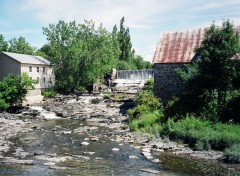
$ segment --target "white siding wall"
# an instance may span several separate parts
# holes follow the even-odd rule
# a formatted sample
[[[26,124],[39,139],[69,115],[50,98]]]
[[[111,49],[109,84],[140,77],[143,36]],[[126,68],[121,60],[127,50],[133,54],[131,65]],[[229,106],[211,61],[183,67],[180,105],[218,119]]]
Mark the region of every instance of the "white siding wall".
[[[55,81],[54,75],[51,67],[47,65],[43,65],[27,64],[21,64],[21,73],[26,73],[33,79],[39,79],[39,83],[35,85],[36,90],[37,89],[40,88],[42,89],[52,87]],[[30,65],[32,68],[32,72],[30,72],[30,68],[29,70]],[[39,68],[39,72],[37,71],[37,67]],[[44,73],[44,69],[45,67],[45,71]]]

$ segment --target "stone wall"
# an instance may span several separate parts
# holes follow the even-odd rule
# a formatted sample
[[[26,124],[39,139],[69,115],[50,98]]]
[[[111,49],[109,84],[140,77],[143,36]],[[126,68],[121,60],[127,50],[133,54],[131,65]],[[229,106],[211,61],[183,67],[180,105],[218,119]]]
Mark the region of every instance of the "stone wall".
[[[180,63],[163,63],[161,64],[154,64],[154,92],[157,97],[161,98],[163,104],[166,104],[168,100],[170,100],[172,96],[177,96],[181,95],[184,90],[184,83],[182,79],[175,70],[178,68],[184,69],[185,68],[184,64]]]

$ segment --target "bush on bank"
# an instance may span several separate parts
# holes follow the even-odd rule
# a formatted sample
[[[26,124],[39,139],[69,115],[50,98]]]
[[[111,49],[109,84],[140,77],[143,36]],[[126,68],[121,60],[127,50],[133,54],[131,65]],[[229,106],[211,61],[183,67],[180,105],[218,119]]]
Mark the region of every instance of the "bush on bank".
[[[235,144],[225,150],[224,157],[225,155],[225,160],[230,163],[237,164],[239,164],[240,162],[240,144]]]
[[[179,141],[189,144],[189,146],[196,150],[209,150],[211,149],[225,151],[225,157],[227,162],[234,163],[240,163],[240,125],[235,124],[231,123],[226,123],[216,122],[209,120],[205,119],[204,116],[184,115],[186,116],[179,115],[171,117],[171,113],[172,107],[177,107],[174,105],[178,102],[178,98],[174,99],[164,108],[159,100],[159,99],[154,96],[152,87],[153,81],[151,80],[147,82],[147,83],[139,94],[139,95],[135,100],[136,106],[128,111],[128,114],[130,118],[129,125],[130,129],[134,131],[139,131],[149,133],[157,136],[168,137],[172,140]]]
[[[214,124],[210,121],[197,119],[196,117],[190,116],[192,117],[187,117],[175,122],[171,119],[170,118],[166,124],[165,124],[163,129],[161,132],[162,135],[167,135],[170,139],[175,140],[181,140],[185,143],[187,143],[193,148],[197,150],[207,150],[212,149],[219,150],[223,150],[235,144],[239,144],[240,142],[240,127],[239,125],[229,124],[224,124],[220,123]]]

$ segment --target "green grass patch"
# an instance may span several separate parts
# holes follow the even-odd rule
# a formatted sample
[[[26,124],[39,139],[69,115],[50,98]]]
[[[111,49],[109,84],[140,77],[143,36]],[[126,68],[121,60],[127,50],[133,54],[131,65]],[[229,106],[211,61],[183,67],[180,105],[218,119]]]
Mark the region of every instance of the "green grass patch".
[[[170,119],[165,125],[162,131],[161,132],[162,135],[169,136],[171,140],[172,139],[177,140],[183,140],[183,142],[187,143],[192,147],[197,150],[207,150],[212,149],[219,150],[223,150],[235,144],[239,144],[240,142],[240,125],[229,124],[225,124],[219,123],[215,124],[209,121],[205,120],[198,119],[194,117],[187,117],[183,119],[176,122]]]

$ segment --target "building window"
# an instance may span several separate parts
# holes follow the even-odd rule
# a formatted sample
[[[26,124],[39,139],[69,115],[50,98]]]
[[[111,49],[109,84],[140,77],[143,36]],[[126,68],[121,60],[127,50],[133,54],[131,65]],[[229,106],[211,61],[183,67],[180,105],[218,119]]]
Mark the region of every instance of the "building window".
[[[49,83],[52,84],[52,79],[53,78],[49,77]]]
[[[46,80],[44,76],[43,79],[44,84]]]
[[[32,66],[29,66],[29,72],[32,72]]]
[[[39,77],[37,77],[37,85],[39,82]]]
[[[37,72],[39,72],[39,67],[37,67]]]
[[[45,67],[43,67],[43,73],[45,73]]]

